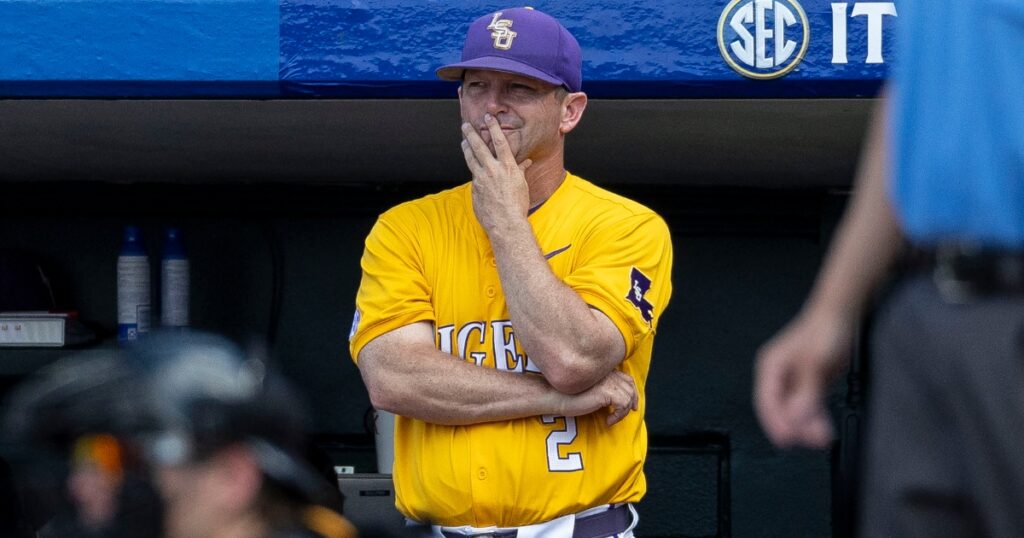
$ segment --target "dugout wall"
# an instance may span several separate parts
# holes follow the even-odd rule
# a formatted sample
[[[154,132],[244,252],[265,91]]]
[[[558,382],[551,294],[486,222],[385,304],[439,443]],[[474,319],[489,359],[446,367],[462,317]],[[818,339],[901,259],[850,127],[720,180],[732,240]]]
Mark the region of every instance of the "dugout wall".
[[[0,95],[0,247],[31,250],[50,265],[61,300],[109,335],[115,324],[114,264],[123,224],[140,223],[155,254],[163,225],[181,225],[192,264],[193,325],[241,338],[267,337],[284,372],[308,390],[320,446],[338,463],[373,470],[372,440],[363,425],[369,399],[345,351],[363,239],[377,214],[394,203],[464,181],[453,85],[432,80],[430,68],[456,53],[464,23],[499,4],[493,2],[427,3],[398,0],[375,6],[336,2],[49,2],[0,4]],[[801,63],[779,78],[760,80],[739,74],[718,50],[718,21],[744,2],[593,2],[583,9],[567,1],[536,6],[562,18],[584,45],[586,90],[593,97],[582,123],[567,145],[567,165],[572,171],[651,206],[667,218],[675,243],[674,298],[662,321],[649,381],[650,493],[643,505],[639,536],[830,536],[845,532],[833,526],[833,452],[775,451],[761,434],[749,404],[753,351],[801,306],[843,205],[870,107],[886,66],[871,62],[869,20],[887,21],[892,15],[838,13],[830,2],[802,2],[809,36]],[[61,351],[1,350],[0,379],[5,387],[61,355]],[[835,63],[837,15],[846,16],[847,64]],[[832,399],[838,413],[844,387],[838,387]],[[129,36],[115,27],[144,29]]]

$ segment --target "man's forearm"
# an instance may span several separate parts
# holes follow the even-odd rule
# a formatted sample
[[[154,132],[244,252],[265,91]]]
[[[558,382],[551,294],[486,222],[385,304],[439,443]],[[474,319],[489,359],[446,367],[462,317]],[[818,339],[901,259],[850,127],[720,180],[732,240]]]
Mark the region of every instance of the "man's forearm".
[[[887,191],[889,174],[886,102],[880,98],[874,114],[858,171],[853,199],[841,223],[818,280],[806,307],[806,311],[841,317],[852,324],[859,317],[871,292],[881,280],[898,252],[901,234]]]
[[[553,273],[540,251],[528,221],[523,220],[491,234],[491,242],[498,265],[501,282],[515,332],[531,362],[535,363],[553,387],[567,393],[578,393],[597,383],[614,368],[623,357],[624,347],[621,336],[609,321],[602,322],[582,299]]]
[[[475,366],[459,358],[426,346],[419,346],[398,351],[389,350],[387,346],[374,348],[372,341],[360,356],[359,366],[374,406],[379,409],[437,424],[462,425],[560,413],[561,394],[554,390],[541,376],[520,374]]]

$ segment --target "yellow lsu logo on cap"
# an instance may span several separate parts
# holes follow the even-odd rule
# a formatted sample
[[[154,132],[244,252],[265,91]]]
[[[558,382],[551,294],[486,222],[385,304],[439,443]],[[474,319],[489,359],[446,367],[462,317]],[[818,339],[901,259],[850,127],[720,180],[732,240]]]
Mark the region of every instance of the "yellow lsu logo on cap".
[[[499,19],[503,12],[498,12],[494,14],[491,22],[486,28],[492,31],[491,35],[493,39],[494,48],[502,50],[508,50],[511,48],[513,39],[516,37],[517,33],[509,29],[514,22],[509,19]]]

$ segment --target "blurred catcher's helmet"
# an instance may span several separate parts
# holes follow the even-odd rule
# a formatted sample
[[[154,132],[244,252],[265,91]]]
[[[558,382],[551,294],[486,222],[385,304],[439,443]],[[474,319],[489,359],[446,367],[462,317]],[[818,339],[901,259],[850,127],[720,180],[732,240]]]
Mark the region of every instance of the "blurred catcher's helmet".
[[[79,436],[98,433],[129,434],[148,428],[148,415],[140,404],[144,388],[133,371],[129,369],[116,351],[78,354],[58,361],[39,371],[15,389],[8,400],[4,424],[5,440],[29,447],[68,449]]]
[[[303,501],[313,503],[329,503],[338,495],[333,487],[302,459],[306,416],[302,402],[281,376],[268,369],[262,357],[255,353],[246,354],[238,346],[219,336],[195,332],[157,332],[134,344],[127,355],[127,362],[138,369],[146,387],[144,402],[151,427],[144,435],[147,457],[152,464],[170,466],[201,460],[232,444],[241,443],[251,450],[265,476],[283,490]]]

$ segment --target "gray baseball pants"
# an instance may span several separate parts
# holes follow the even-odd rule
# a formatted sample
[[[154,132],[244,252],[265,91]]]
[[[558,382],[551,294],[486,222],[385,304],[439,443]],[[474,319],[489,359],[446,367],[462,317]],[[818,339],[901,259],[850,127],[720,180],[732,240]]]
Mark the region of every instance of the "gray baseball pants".
[[[960,305],[945,303],[928,275],[905,279],[880,310],[874,330],[864,476],[861,505],[860,535],[867,538],[892,537],[1024,537],[1024,295],[980,297]]]

